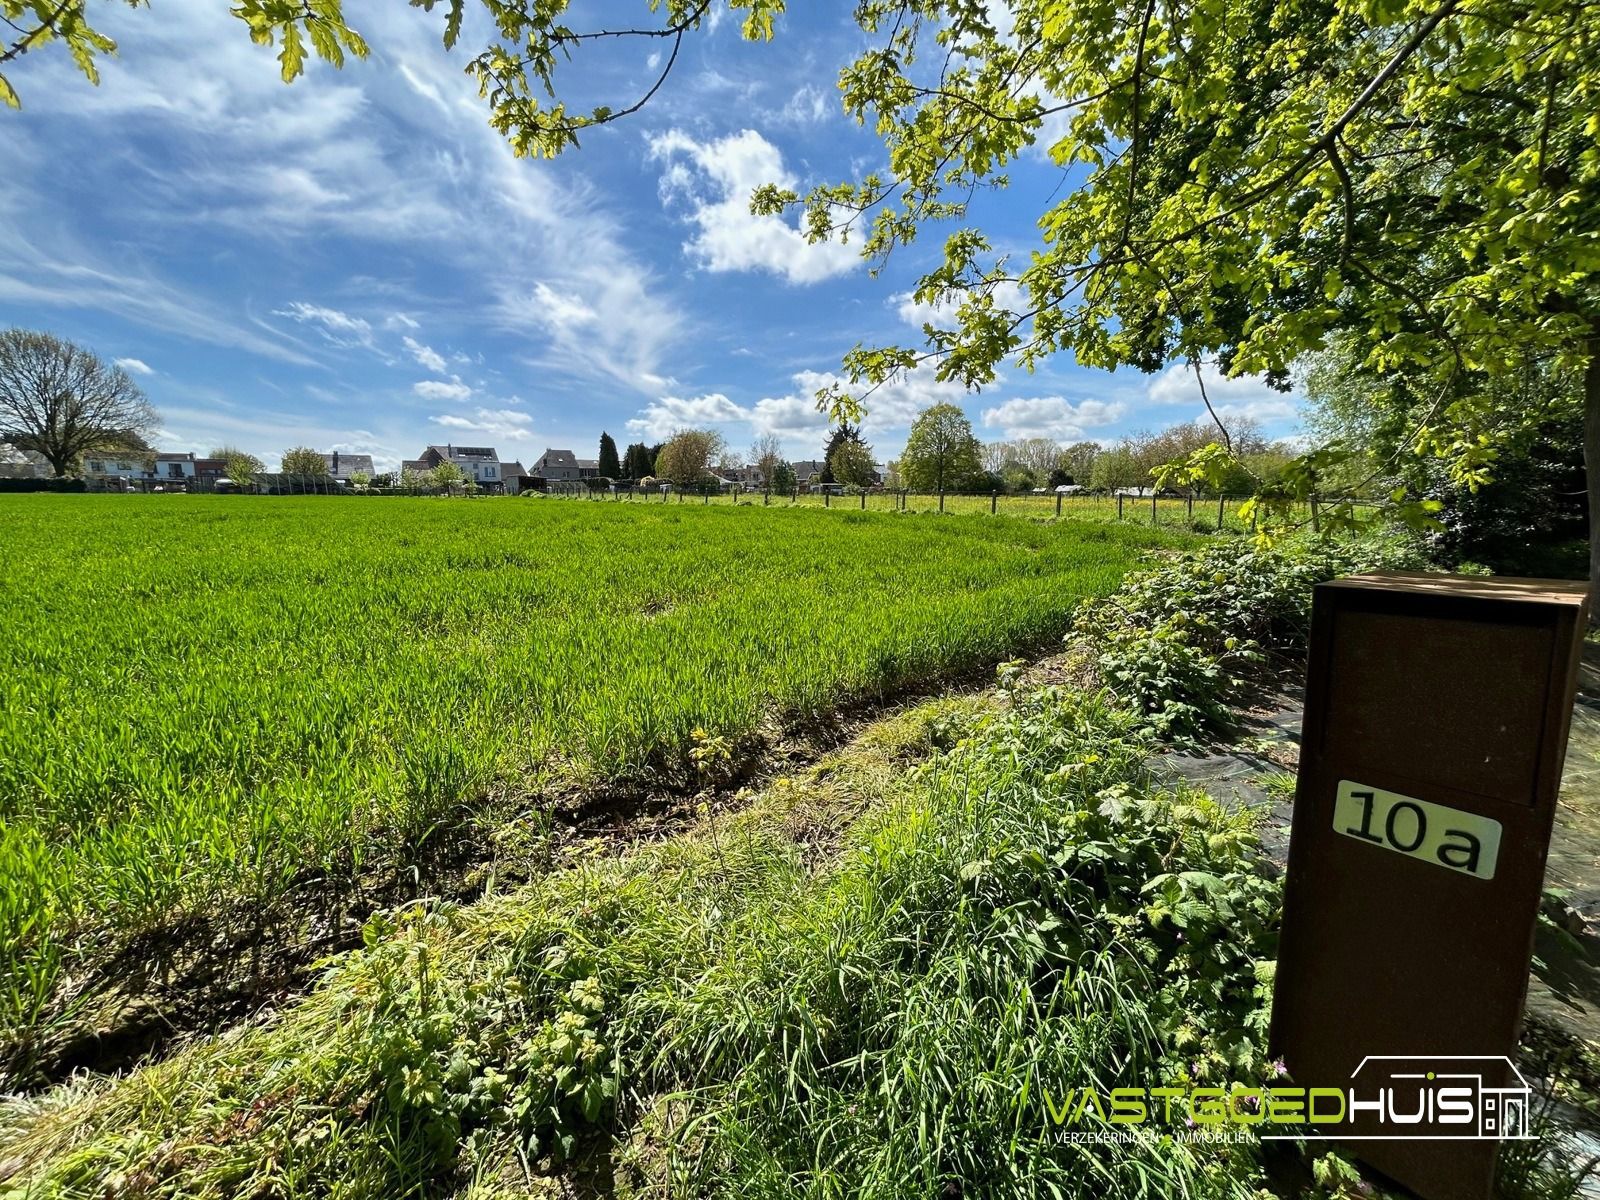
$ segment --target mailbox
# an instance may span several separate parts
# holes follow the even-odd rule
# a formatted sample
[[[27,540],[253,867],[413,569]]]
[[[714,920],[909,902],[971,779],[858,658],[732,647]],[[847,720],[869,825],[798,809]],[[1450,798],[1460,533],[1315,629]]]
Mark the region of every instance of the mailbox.
[[[1576,583],[1380,572],[1338,580],[1316,588],[1300,764],[1288,861],[1270,1044],[1298,1087],[1339,1090],[1345,1118],[1307,1131],[1331,1138],[1370,1165],[1429,1200],[1488,1200],[1500,1140],[1526,1118],[1527,1090],[1513,1066],[1587,614],[1587,587]]]

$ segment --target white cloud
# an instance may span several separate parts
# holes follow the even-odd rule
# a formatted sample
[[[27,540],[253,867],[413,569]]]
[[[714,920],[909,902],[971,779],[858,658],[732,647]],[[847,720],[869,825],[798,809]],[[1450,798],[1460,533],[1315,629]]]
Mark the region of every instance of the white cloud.
[[[1122,403],[1087,399],[1074,404],[1059,396],[1013,398],[983,411],[982,420],[985,426],[999,429],[1006,439],[1046,437],[1062,441],[1081,441],[1089,429],[1114,423],[1124,415],[1125,407]]]
[[[957,324],[957,314],[964,296],[958,295],[950,299],[928,302],[917,300],[911,291],[892,294],[889,301],[902,321],[920,331],[926,324],[941,329],[954,329]],[[1016,313],[1027,312],[1030,307],[1025,293],[1019,285],[1008,281],[993,286],[992,294],[998,307]]]
[[[414,383],[413,392],[424,399],[435,400],[463,401],[473,396],[473,389],[453,375],[449,381],[439,380],[425,380]]]
[[[654,138],[649,155],[666,164],[659,183],[664,205],[681,205],[696,232],[683,247],[687,255],[711,272],[765,271],[793,284],[812,284],[852,271],[860,262],[856,248],[835,241],[810,244],[800,230],[779,216],[755,216],[748,210],[752,192],[765,182],[795,188],[798,181],[785,169],[780,151],[753,129],[708,142],[701,142],[677,129]]]
[[[783,438],[817,439],[824,436],[829,424],[827,415],[819,411],[811,396],[789,395],[782,397],[760,399],[753,408],[752,421],[758,433],[770,433]]]
[[[442,356],[430,347],[407,335],[402,337],[402,342],[418,364],[433,372],[442,373],[446,370],[446,361]]]
[[[218,315],[218,306],[209,298],[185,291],[147,273],[118,273],[100,266],[95,255],[68,240],[55,249],[46,249],[39,239],[15,232],[18,228],[0,220],[0,300],[28,306],[106,311],[165,334],[175,334],[213,345],[228,346],[297,365],[313,365],[315,360],[302,351],[301,344],[260,322],[255,322],[266,334]]]
[[[964,385],[955,381],[940,381],[935,378],[935,367],[931,363],[902,373],[866,395],[864,385],[851,385],[845,377],[833,372],[802,371],[793,377],[800,395],[810,399],[822,388],[836,385],[861,398],[867,412],[861,423],[864,432],[882,432],[907,429],[922,410],[940,403],[962,404],[971,397]]]
[[[628,429],[650,440],[662,440],[678,429],[722,425],[749,420],[752,414],[719,392],[688,398],[663,397],[647,406],[639,415],[627,422]]]
[[[154,369],[138,358],[127,357],[114,359],[115,365],[132,374],[147,376],[154,374]]]
[[[797,127],[818,124],[827,118],[829,111],[828,97],[821,90],[808,82],[801,86],[772,118],[776,124]]]
[[[1295,395],[1274,390],[1261,376],[1223,377],[1212,367],[1206,365],[1201,368],[1204,381],[1204,395],[1222,419],[1245,418],[1266,424],[1293,420],[1299,416],[1299,402]],[[1187,364],[1173,364],[1154,379],[1147,388],[1147,399],[1157,404],[1186,406],[1195,410],[1195,415],[1205,415],[1201,388],[1193,367]]]
[[[553,328],[565,330],[593,323],[599,314],[576,295],[560,293],[542,281],[535,284],[532,298],[539,311],[533,315]]]
[[[343,311],[302,301],[294,301],[282,309],[273,309],[273,315],[282,316],[314,328],[332,345],[343,348],[372,346],[372,328],[366,320],[351,316]]]
[[[508,442],[529,442],[534,440],[531,415],[525,411],[505,408],[495,409],[478,407],[471,416],[452,414],[433,415],[429,420],[447,429],[486,435],[497,440]]]
[[[29,56],[28,78],[17,80],[34,121],[0,148],[0,175],[17,184],[0,197],[0,302],[114,312],[162,330],[307,365],[318,361],[275,320],[250,330],[239,295],[164,296],[177,291],[118,255],[126,279],[108,287],[98,240],[87,251],[62,236],[53,132],[93,128],[108,147],[161,138],[159,171],[141,155],[102,155],[96,170],[126,183],[126,205],[156,263],[164,242],[186,247],[222,233],[246,235],[228,274],[250,279],[260,253],[308,266],[325,257],[383,277],[371,283],[404,286],[408,311],[343,314],[370,324],[367,332],[323,322],[269,293],[267,305],[337,348],[363,343],[372,331],[415,332],[420,308],[445,294],[434,283],[448,278],[451,317],[538,338],[538,364],[578,379],[620,381],[649,394],[642,373],[667,374],[663,358],[682,344],[686,313],[635,251],[615,198],[588,184],[580,164],[556,172],[513,156],[504,138],[488,126],[474,88],[451,57],[439,54],[436,30],[408,13],[374,9],[362,21],[376,54],[339,72],[313,62],[292,88],[282,86],[272,53],[249,43],[234,15],[198,0],[176,0],[168,21],[108,12],[101,28],[120,42],[121,54],[103,61],[103,87],[85,87],[64,55]],[[560,296],[581,296],[595,319],[552,332],[544,318],[530,315],[540,282]],[[108,195],[103,178],[85,194]],[[272,276],[257,271],[252,286],[263,287]],[[388,293],[363,286],[364,298]]]

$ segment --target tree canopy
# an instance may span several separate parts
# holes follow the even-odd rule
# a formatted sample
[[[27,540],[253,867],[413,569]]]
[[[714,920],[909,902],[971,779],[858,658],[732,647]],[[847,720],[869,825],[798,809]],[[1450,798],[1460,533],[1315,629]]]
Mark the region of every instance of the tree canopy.
[[[912,425],[905,449],[897,463],[905,487],[917,490],[936,491],[961,490],[982,474],[981,448],[968,419],[959,407],[944,402],[924,410]]]
[[[98,450],[138,450],[147,448],[146,436],[154,432],[158,418],[141,389],[122,368],[105,362],[92,352],[47,333],[12,328],[0,332],[0,440],[44,456],[58,477],[70,473],[84,454]]]
[[[256,476],[263,471],[263,465],[259,458],[235,446],[225,445],[213,449],[209,457],[223,461],[227,478],[236,484],[247,485],[253,482]]]
[[[688,429],[676,431],[663,446],[656,458],[654,474],[670,480],[680,488],[696,487],[703,483],[709,474],[712,466],[726,449],[722,435],[711,430]]]
[[[329,475],[327,463],[322,454],[308,447],[296,447],[285,451],[281,458],[281,473],[295,478],[319,478]]]
[[[870,448],[860,440],[844,440],[836,447],[828,460],[828,467],[834,482],[851,487],[864,488],[876,483],[876,468]]]
[[[633,443],[628,446],[622,464],[622,477],[634,480],[639,480],[654,475],[654,457],[649,446],[643,443]]]

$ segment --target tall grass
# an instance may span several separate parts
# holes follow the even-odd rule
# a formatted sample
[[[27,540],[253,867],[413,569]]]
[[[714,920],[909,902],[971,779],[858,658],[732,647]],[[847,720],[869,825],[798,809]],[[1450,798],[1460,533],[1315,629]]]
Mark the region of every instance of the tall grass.
[[[12,496],[0,503],[6,554],[0,602],[0,1057],[20,1069],[53,1030],[109,1020],[96,1010],[126,979],[202,948],[242,959],[253,935],[311,942],[343,918],[361,880],[419,868],[434,855],[490,856],[501,831],[538,799],[607,789],[669,787],[689,779],[696,738],[749,748],[767,719],[819,721],[838,706],[992,662],[1061,632],[1077,599],[1110,590],[1142,550],[1174,539],[1131,528],[662,505],[158,496]]]
[[[897,778],[842,764],[769,794],[750,812],[623,858],[597,859],[470,910],[414,911],[371,928],[368,948],[339,964],[316,993],[275,1021],[194,1048],[114,1083],[65,1089],[0,1120],[0,1158],[31,1196],[88,1196],[112,1181],[130,1195],[544,1196],[538,1177],[555,1172],[614,1195],[882,1197],[1250,1197],[1259,1176],[1249,1147],[1184,1145],[1165,1124],[1140,1143],[1083,1146],[1059,1141],[1043,1095],[1076,1087],[1214,1080],[1259,1070],[1263,994],[1255,963],[1271,953],[1274,886],[1256,873],[1250,821],[1194,795],[1151,791],[1130,719],[1057,693],[981,727],[969,715],[935,710],[909,720],[898,742],[955,744],[928,766]],[[1233,898],[1225,910],[1189,896],[1178,919],[1163,898],[1184,873],[1205,873]],[[813,843],[862,791],[885,796],[819,856]],[[834,787],[833,806],[816,803],[815,786]]]

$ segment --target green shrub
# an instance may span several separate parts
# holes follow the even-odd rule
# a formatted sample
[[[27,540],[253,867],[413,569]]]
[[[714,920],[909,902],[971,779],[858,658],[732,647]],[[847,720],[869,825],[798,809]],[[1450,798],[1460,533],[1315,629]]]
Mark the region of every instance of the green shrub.
[[[1196,552],[1167,557],[1155,568],[1130,575],[1113,595],[1081,605],[1068,640],[1092,658],[1103,680],[1161,736],[1183,742],[1231,732],[1232,710],[1255,673],[1268,659],[1303,654],[1309,634],[1312,595],[1316,584],[1351,573],[1417,566],[1420,552],[1397,541],[1363,540],[1297,540],[1261,550],[1242,540],[1225,541]]]

